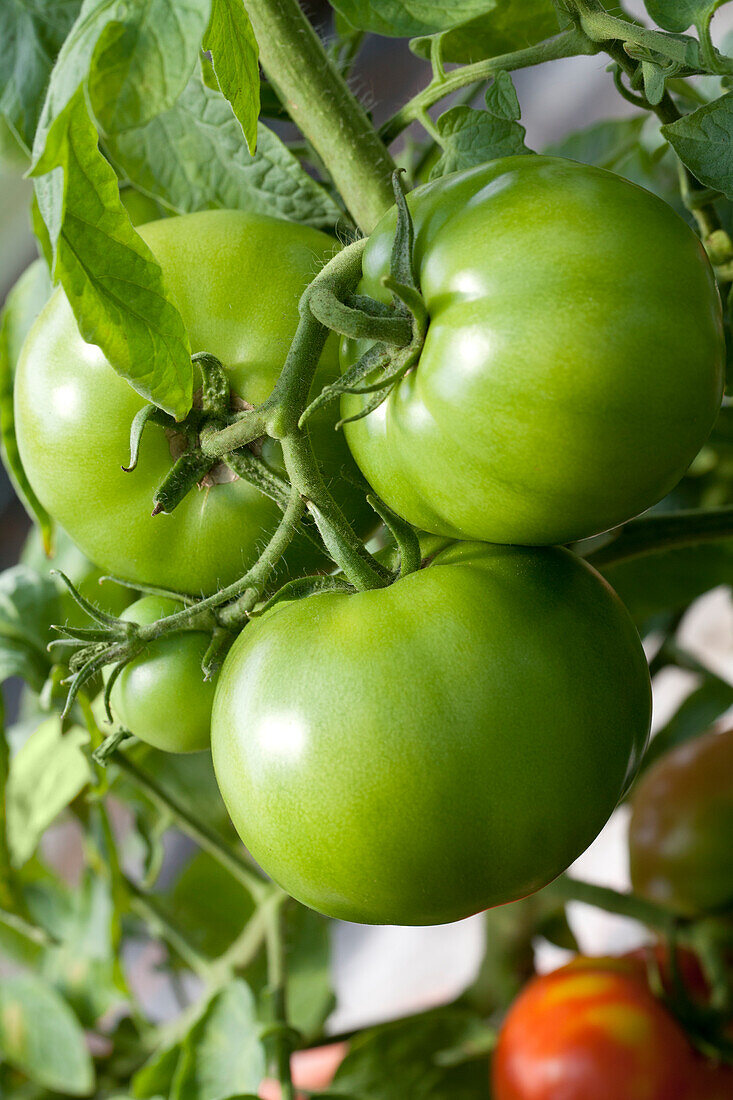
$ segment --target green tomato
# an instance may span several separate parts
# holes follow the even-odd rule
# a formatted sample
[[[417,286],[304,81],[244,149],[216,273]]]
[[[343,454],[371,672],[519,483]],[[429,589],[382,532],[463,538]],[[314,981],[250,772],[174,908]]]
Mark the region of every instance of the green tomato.
[[[146,583],[196,595],[207,594],[237,579],[255,560],[282,515],[276,504],[244,480],[227,480],[190,492],[171,515],[150,516],[154,491],[172,466],[171,442],[162,427],[147,425],[136,470],[127,474],[120,468],[128,462],[130,423],[145,402],[111,367],[98,347],[83,341],[63,290],[55,292],[27,338],[18,367],[15,394],[18,445],[27,476],[43,505],[93,561],[105,570],[128,581]],[[193,352],[207,351],[218,357],[229,371],[232,387],[239,396],[255,405],[268,397],[284,361],[298,321],[297,303],[304,288],[335,246],[333,240],[317,230],[254,214],[217,209],[147,224],[140,232],[161,265],[165,281],[184,319]],[[327,414],[312,426],[312,436],[327,479],[350,517],[363,525],[370,513],[361,493],[339,475],[343,467],[351,465],[347,447]],[[292,545],[285,564],[296,572],[323,567],[326,561],[316,547],[299,536]],[[327,345],[313,386],[319,388],[338,373],[336,342]],[[280,447],[270,441],[264,445],[263,457],[276,469],[281,461]]]
[[[722,733],[708,733],[670,751],[658,759],[642,777],[634,789],[629,834],[630,870],[634,889],[642,896],[671,907],[688,916],[731,911],[733,902],[733,729]]]
[[[22,551],[21,561],[45,576],[53,569],[63,572],[81,594],[85,598],[106,614],[118,616],[133,602],[136,594],[128,588],[110,581],[100,584],[102,573],[73,543],[67,534],[60,527],[55,530],[53,553],[50,557],[45,553],[39,528],[33,526]],[[89,617],[79,606],[70,594],[65,584],[57,577],[60,605],[58,624],[90,627]]]
[[[261,867],[298,900],[330,916],[366,923],[428,924],[452,921],[536,891],[565,869],[598,834],[633,774],[649,733],[650,679],[638,635],[623,605],[599,575],[567,550],[505,547],[458,543],[438,554],[431,565],[385,588],[353,594],[329,593],[275,606],[246,627],[236,640],[220,672],[212,720],[212,751],[217,781],[235,827]]]
[[[407,196],[416,230],[415,263],[430,322],[420,360],[376,411],[345,428],[351,452],[374,489],[397,512],[422,529],[447,536],[528,545],[566,542],[599,533],[631,518],[662,498],[677,482],[711,430],[723,395],[724,349],[720,305],[712,270],[698,238],[660,198],[604,170],[556,158],[524,156],[503,159],[429,183]],[[388,271],[396,218],[393,208],[376,227],[365,249],[360,292],[388,302],[381,279]],[[369,345],[345,339],[342,346],[342,369],[349,368]],[[372,395],[343,397],[343,416],[355,416]]]
[[[203,679],[202,662],[210,642],[210,635],[200,630],[161,636],[149,644],[141,655],[126,665],[112,686],[110,702],[114,716],[139,739],[163,751],[180,753],[200,751],[209,747],[211,716],[215,683]],[[183,609],[179,601],[153,595],[141,598],[125,610],[120,618],[145,626]],[[112,670],[110,666],[104,670],[104,681],[108,682]]]

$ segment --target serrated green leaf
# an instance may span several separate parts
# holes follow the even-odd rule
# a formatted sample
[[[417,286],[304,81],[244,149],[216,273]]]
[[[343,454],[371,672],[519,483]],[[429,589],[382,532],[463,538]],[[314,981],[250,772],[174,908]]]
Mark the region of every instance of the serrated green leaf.
[[[80,9],[81,0],[4,0],[0,5],[0,110],[30,151],[43,104],[43,96],[58,53]]]
[[[0,573],[0,637],[17,640],[35,649],[43,656],[50,636],[50,627],[59,612],[59,605],[56,586],[50,577],[41,575],[27,565],[18,564]]]
[[[480,110],[464,105],[454,106],[438,118],[437,125],[444,151],[430,173],[430,178],[434,179],[451,172],[463,170],[499,157],[532,153],[524,143],[526,130],[517,120],[520,116],[519,105],[511,78],[508,73],[502,73],[492,84],[486,94],[487,110]]]
[[[497,118],[512,121],[520,120],[521,110],[515,87],[510,74],[505,71],[499,71],[487,89],[485,96],[486,107],[489,113]]]
[[[670,124],[663,126],[661,131],[682,161],[699,180],[708,186],[724,193],[728,199],[733,199],[733,92],[729,92],[723,96]]]
[[[260,82],[258,60],[258,47],[251,24],[242,0],[212,0],[210,23],[203,41],[203,48],[210,51],[219,88],[231,104],[232,109],[241,126],[250,153],[255,154],[257,139],[257,127],[260,105]]]
[[[650,17],[661,27],[666,30],[677,33],[681,33],[687,30],[691,25],[708,19],[712,13],[727,0],[645,0],[645,6]]]
[[[33,854],[42,835],[54,819],[84,788],[92,777],[89,762],[81,747],[89,741],[88,733],[80,727],[75,726],[63,733],[61,719],[55,716],[45,720],[11,759],[6,791],[7,835],[12,862],[17,867],[22,866]]]
[[[339,209],[320,185],[304,172],[297,160],[271,130],[259,123],[256,154],[252,158],[243,143],[241,128],[224,96],[208,87],[196,76],[191,81],[173,108],[140,129],[117,135],[106,142],[106,148],[113,162],[142,191],[159,200],[176,213],[218,208],[247,210],[320,227],[332,227],[340,217]]]
[[[160,269],[148,247],[134,230],[120,201],[116,175],[98,149],[97,134],[89,117],[81,86],[61,114],[55,119],[42,155],[33,168],[39,206],[54,248],[54,274],[61,280],[85,341],[99,345],[114,368],[142,395],[179,419],[190,409],[192,399],[193,375],[188,338],[178,311],[166,294]]]
[[[3,978],[0,988],[0,1057],[24,1073],[40,1086],[70,1095],[83,1096],[90,1095],[94,1087],[94,1070],[81,1027],[71,1010],[58,993],[38,978],[30,974]]]
[[[201,38],[208,20],[210,0],[84,0],[84,4],[60,52],[49,83],[34,148],[35,160],[41,155],[51,128],[76,94],[81,83],[86,83],[94,112],[104,130],[115,130],[140,125],[172,105],[184,87],[195,65]]]
[[[226,1100],[230,1097],[257,1089],[265,1073],[265,1049],[259,1037],[260,1026],[258,1022],[254,997],[248,985],[240,979],[235,979],[220,991],[209,1004],[203,1016],[193,1027],[182,1044],[182,1054],[171,1089],[171,1100]]]
[[[15,371],[22,344],[33,322],[50,295],[52,287],[47,266],[40,258],[29,266],[8,294],[0,319],[0,452],[6,469],[16,491],[30,516],[40,526],[45,546],[50,550],[53,533],[53,521],[39,501],[25,474],[16,442],[13,390]]]
[[[521,4],[513,0],[497,0],[492,4],[484,4],[485,11],[438,33],[440,53],[445,62],[472,63],[530,46],[557,33],[565,23],[561,24],[557,11],[551,0],[522,0]],[[430,57],[433,36],[414,40],[409,47],[419,56]],[[452,9],[446,6],[445,10],[452,13]]]

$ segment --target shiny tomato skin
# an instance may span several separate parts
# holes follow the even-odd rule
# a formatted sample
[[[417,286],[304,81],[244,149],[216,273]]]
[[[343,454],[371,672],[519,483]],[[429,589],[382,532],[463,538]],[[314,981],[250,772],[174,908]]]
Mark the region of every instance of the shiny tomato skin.
[[[691,1047],[681,1027],[652,995],[630,965],[628,971],[622,960],[578,959],[557,971],[533,979],[514,1002],[502,1026],[492,1061],[492,1100],[702,1100],[695,1090],[700,1071]]]
[[[711,267],[699,240],[682,219],[658,197],[605,170],[557,158],[526,156],[497,160],[420,186],[407,197],[416,230],[415,263],[430,320],[420,360],[376,411],[344,427],[350,449],[367,480],[394,510],[425,531],[460,538],[529,545],[564,543],[609,529],[648,508],[675,485],[709,434],[722,398],[724,353],[720,303]],[[396,217],[393,207],[378,224],[366,245],[360,291],[387,302],[391,300],[380,279],[388,270]],[[369,345],[345,339],[342,344],[342,371],[350,367]],[[369,396],[344,395],[341,412],[348,417],[360,412]]]
[[[126,666],[113,685],[110,700],[114,717],[139,739],[156,748],[169,752],[194,752],[206,749],[210,746],[210,728],[215,682],[203,680],[202,663],[211,639],[209,635],[199,630],[164,636],[151,642],[143,653]],[[120,618],[143,625],[148,625],[183,608],[179,602],[162,596],[148,595],[138,600],[124,611]],[[104,669],[105,683],[109,677],[111,669]]]
[[[634,889],[643,896],[669,906],[688,916],[733,911],[733,729],[720,733],[710,732],[680,746],[660,757],[639,780],[632,793],[632,812],[629,829],[630,872]]]
[[[56,291],[31,330],[19,362],[15,396],[18,442],[26,474],[43,504],[79,546],[101,568],[128,581],[146,583],[196,595],[207,594],[235,580],[255,560],[282,513],[274,502],[242,480],[192,490],[172,514],[151,517],[153,493],[172,466],[171,445],[162,427],[147,425],[136,470],[127,474],[120,468],[128,463],[130,423],[145,402],[109,365],[98,347],[82,340],[63,290]],[[236,211],[213,210],[152,222],[139,230],[163,269],[164,280],[182,315],[193,352],[209,351],[229,369],[233,391],[253,405],[266,398],[277,379],[298,321],[297,303],[304,288],[336,246],[331,238],[316,230],[268,217]],[[334,413],[328,413],[312,425],[312,434],[326,476],[352,519],[373,522],[362,495],[338,476],[343,466],[352,466],[347,447],[333,427]],[[310,542],[297,538],[285,562],[295,573],[324,566],[324,559]],[[336,343],[328,343],[314,385],[319,388],[338,373]],[[281,458],[278,445],[267,443],[262,456],[276,468]]]
[[[428,924],[449,922],[535,891],[562,871],[593,839],[607,819],[635,769],[647,738],[650,704],[648,671],[636,631],[617,597],[595,572],[566,550],[457,544],[438,554],[431,565],[385,588],[353,594],[327,593],[275,607],[241,631],[220,672],[212,722],[212,751],[219,788],[241,838],[264,869],[298,900],[328,915],[363,923]]]

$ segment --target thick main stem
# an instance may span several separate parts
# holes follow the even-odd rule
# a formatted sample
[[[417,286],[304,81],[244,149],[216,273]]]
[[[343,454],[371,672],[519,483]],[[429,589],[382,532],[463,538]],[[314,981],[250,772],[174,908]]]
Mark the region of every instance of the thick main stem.
[[[393,204],[391,181],[394,165],[387,150],[377,135],[366,113],[330,60],[320,40],[302,11],[297,0],[246,0],[246,7],[257,39],[263,67],[282,97],[290,116],[320,156],[357,225],[368,235],[382,214]]]

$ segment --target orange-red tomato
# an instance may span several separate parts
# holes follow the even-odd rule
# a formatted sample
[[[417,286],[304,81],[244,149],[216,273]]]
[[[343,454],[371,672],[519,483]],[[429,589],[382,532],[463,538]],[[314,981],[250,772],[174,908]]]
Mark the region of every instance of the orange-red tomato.
[[[636,961],[580,958],[558,971],[533,979],[514,1002],[501,1030],[492,1065],[493,1100],[704,1100],[699,1091],[701,1069],[682,1028],[647,989]]]

